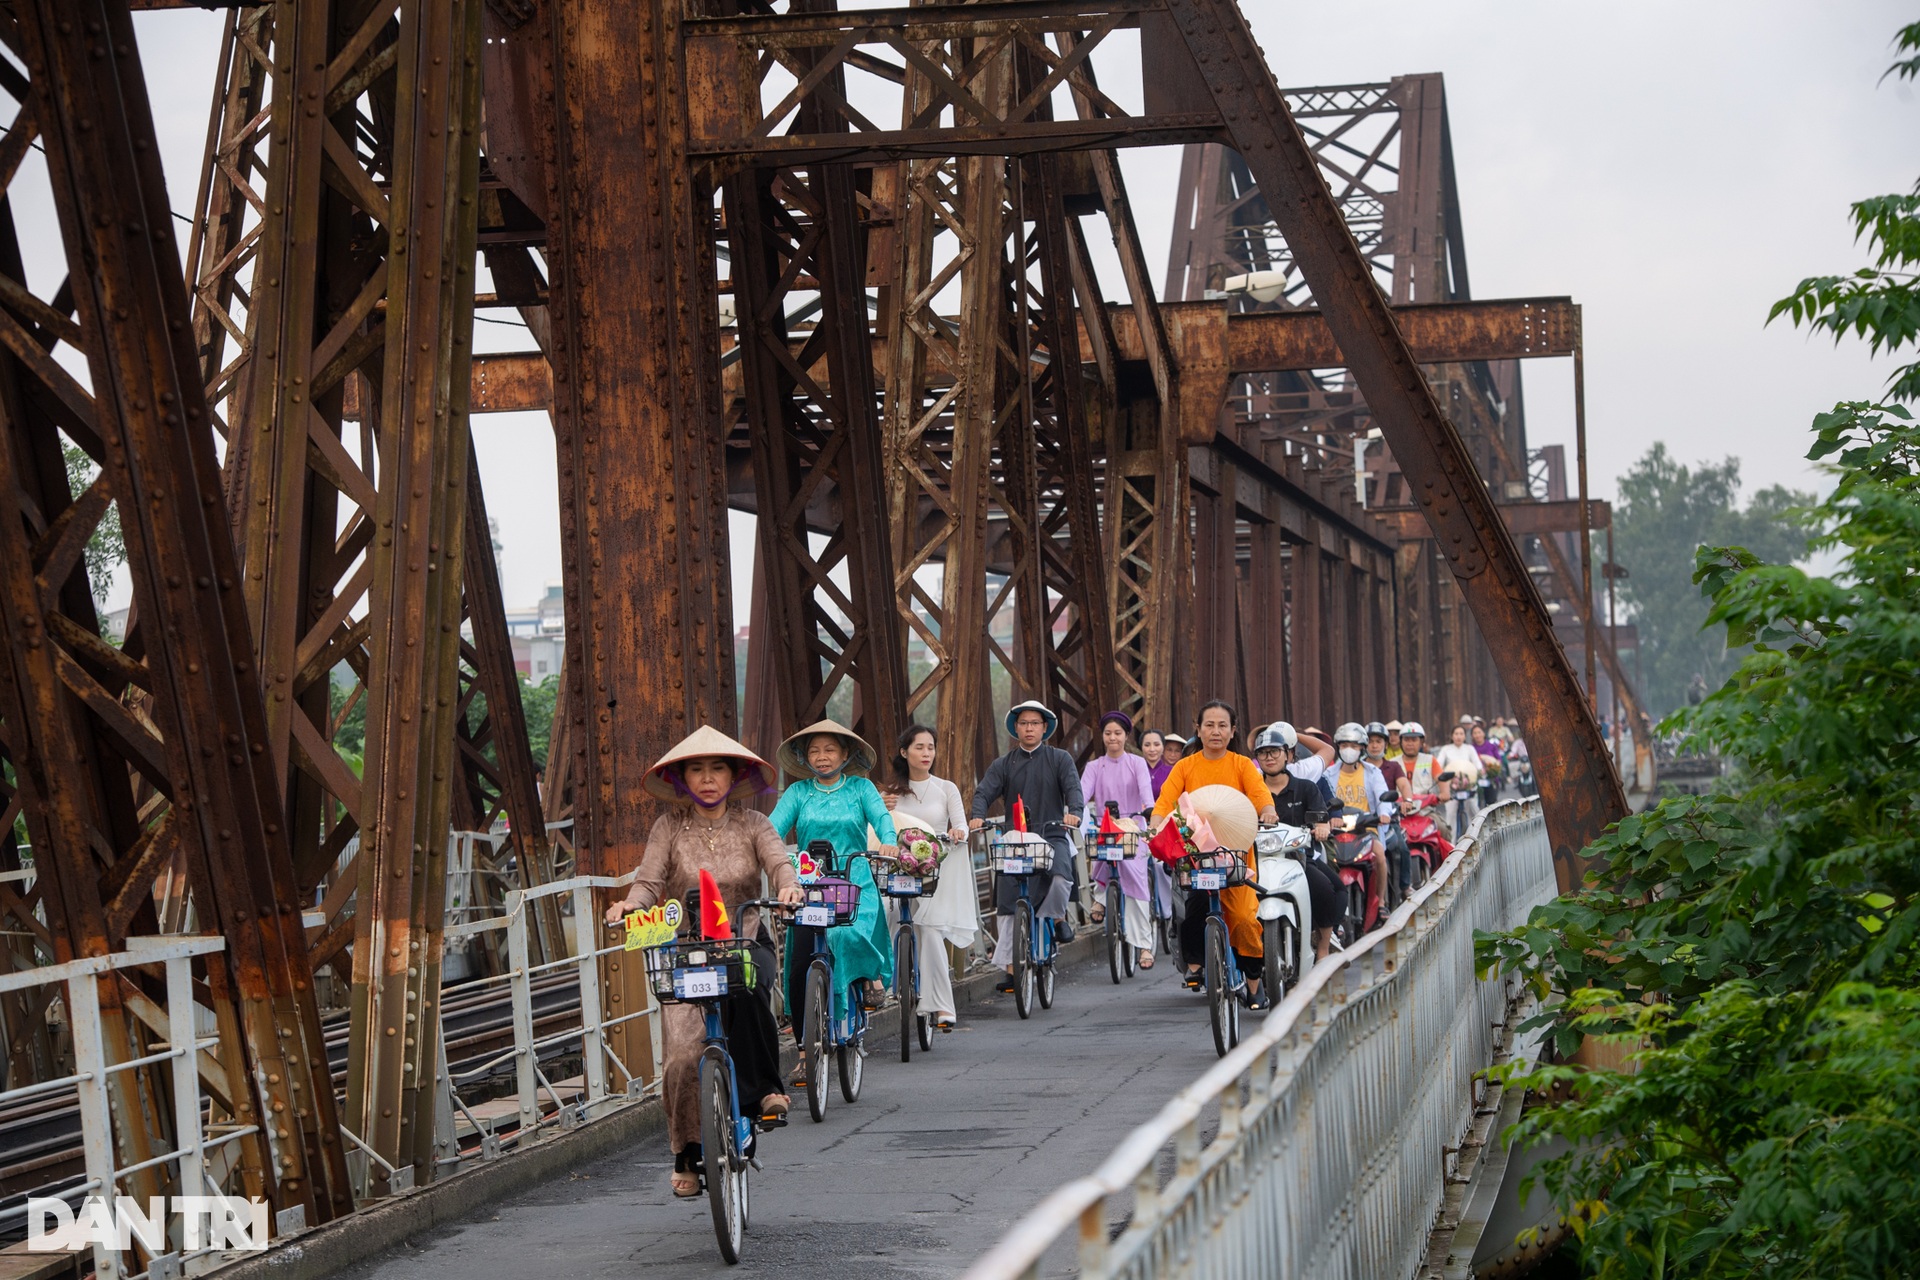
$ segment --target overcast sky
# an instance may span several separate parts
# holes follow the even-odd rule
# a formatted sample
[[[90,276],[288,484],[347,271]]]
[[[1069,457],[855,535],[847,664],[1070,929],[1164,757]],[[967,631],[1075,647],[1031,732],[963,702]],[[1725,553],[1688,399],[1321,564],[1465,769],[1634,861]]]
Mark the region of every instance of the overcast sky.
[[[1909,189],[1920,172],[1920,115],[1911,86],[1879,81],[1896,27],[1916,16],[1912,6],[1868,0],[1829,4],[1701,0],[1574,5],[1506,0],[1257,1],[1245,5],[1283,85],[1370,82],[1419,71],[1444,73],[1472,283],[1477,298],[1567,293],[1584,305],[1592,479],[1596,496],[1611,497],[1616,476],[1658,440],[1687,462],[1738,456],[1748,485],[1817,483],[1805,460],[1810,416],[1840,399],[1873,396],[1893,363],[1783,326],[1762,327],[1768,306],[1803,277],[1860,265],[1846,214],[1850,200]],[[508,605],[530,603],[560,570],[552,437],[538,414],[477,418],[475,428],[490,505],[500,524]],[[191,212],[217,45],[218,17],[188,11],[142,15],[141,39],[177,210]],[[1157,283],[1163,272],[1178,151],[1124,152],[1124,163]],[[1526,366],[1529,430],[1535,444],[1572,440],[1570,362],[1541,360]],[[479,350],[527,348],[524,330],[480,325]],[[1103,67],[1103,81],[1125,102],[1123,71]]]

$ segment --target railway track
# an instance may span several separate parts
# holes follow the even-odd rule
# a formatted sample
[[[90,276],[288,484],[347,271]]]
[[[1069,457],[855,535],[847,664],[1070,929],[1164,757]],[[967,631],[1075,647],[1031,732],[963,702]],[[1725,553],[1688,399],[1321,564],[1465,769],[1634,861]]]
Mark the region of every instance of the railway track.
[[[25,1237],[24,1204],[29,1197],[69,1194],[85,1179],[78,1091],[71,1086],[0,1108],[0,1245]],[[510,986],[497,979],[479,979],[447,988],[441,1005],[449,1073],[469,1105],[512,1090],[515,1068],[511,1055],[488,1066],[514,1044]],[[539,974],[531,983],[534,1039],[557,1034],[579,1018],[578,976],[569,968]],[[322,1017],[328,1063],[335,1080],[345,1080],[349,1057],[350,1017],[344,1009]],[[543,1047],[537,1054],[543,1071],[554,1080],[568,1074],[566,1063],[581,1056],[580,1040],[573,1037]],[[508,1118],[496,1131],[497,1137],[512,1132],[516,1122]]]

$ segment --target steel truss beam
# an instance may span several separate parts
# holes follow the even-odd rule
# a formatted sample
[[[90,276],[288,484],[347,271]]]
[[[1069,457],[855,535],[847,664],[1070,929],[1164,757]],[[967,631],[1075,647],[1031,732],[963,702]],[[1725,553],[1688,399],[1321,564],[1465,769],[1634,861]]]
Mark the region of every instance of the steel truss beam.
[[[245,1188],[316,1223],[352,1207],[300,913],[304,901],[292,860],[232,539],[222,510],[207,398],[189,332],[189,306],[126,0],[18,5],[4,37],[27,65],[33,84],[4,86],[24,107],[7,139],[43,138],[70,278],[49,304],[28,292],[8,216],[0,339],[8,351],[0,381],[9,438],[0,453],[5,614],[9,664],[0,684],[0,715],[20,782],[56,959],[103,954],[157,925],[154,885],[176,865],[183,867],[199,922],[226,937],[224,960],[208,965],[208,988],[221,1034],[217,1061],[201,1065],[220,1107],[259,1132],[243,1141]],[[100,640],[80,556],[109,502],[118,509],[134,588],[133,623],[121,649]],[[165,1026],[144,991],[102,982],[103,1035],[126,1049],[131,1023]],[[77,500],[70,497],[61,454],[62,434],[91,456],[102,472]],[[51,354],[63,342],[85,358],[91,389],[82,387]],[[140,1144],[142,1099],[121,1096],[123,1141]]]
[[[1515,543],[1503,524],[1462,440],[1440,410],[1326,184],[1316,160],[1255,44],[1244,16],[1230,0],[1169,0],[1170,11],[1273,214],[1419,502],[1447,552],[1448,563],[1481,628],[1512,670],[1508,692],[1528,725],[1564,888],[1578,882],[1581,849],[1627,810],[1625,798],[1598,730]]]

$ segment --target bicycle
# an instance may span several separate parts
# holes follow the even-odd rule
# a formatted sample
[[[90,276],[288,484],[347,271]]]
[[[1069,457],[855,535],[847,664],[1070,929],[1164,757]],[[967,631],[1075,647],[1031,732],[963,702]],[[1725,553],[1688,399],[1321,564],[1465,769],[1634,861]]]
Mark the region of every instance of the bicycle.
[[[1093,830],[1085,834],[1087,856],[1090,865],[1106,864],[1110,871],[1105,889],[1102,922],[1112,983],[1119,985],[1124,977],[1134,977],[1137,963],[1135,950],[1126,939],[1124,925],[1124,902],[1119,873],[1120,865],[1138,854],[1138,836],[1136,832],[1118,831],[1108,834]]]
[[[834,980],[833,961],[826,934],[827,928],[851,924],[858,910],[861,886],[833,874],[839,859],[829,841],[811,841],[807,851],[822,873],[810,881],[802,880],[803,902],[793,910],[792,928],[798,932],[793,949],[794,956],[810,955],[804,987],[805,1012],[797,1036],[806,1071],[806,1092],[810,1117],[817,1123],[824,1119],[828,1104],[826,1080],[829,1048],[837,1061],[840,1092],[847,1103],[857,1103],[861,1090],[868,1020],[865,1007],[854,987],[840,988]]]
[[[1022,1020],[1029,1018],[1036,993],[1041,1009],[1051,1009],[1056,985],[1055,963],[1057,948],[1051,919],[1036,918],[1029,892],[1032,877],[1052,874],[1054,847],[1042,837],[1026,833],[1000,833],[989,844],[989,864],[995,874],[1016,878],[1018,894],[1011,920],[1011,951],[1016,1012]],[[1008,836],[1025,834],[1025,840],[1015,841]],[[997,830],[1000,820],[990,820]]]
[[[1179,886],[1204,894],[1206,910],[1202,981],[1208,1002],[1212,1033],[1218,1055],[1223,1057],[1239,1043],[1239,1005],[1252,999],[1230,943],[1221,897],[1224,888],[1247,884],[1249,876],[1244,863],[1236,852],[1218,849],[1209,852],[1190,854],[1176,863]]]
[[[698,1065],[702,1158],[701,1177],[706,1189],[720,1253],[727,1264],[737,1264],[750,1218],[749,1171],[758,1168],[756,1134],[786,1122],[769,1123],[741,1112],[735,1066],[730,1054],[720,1004],[733,990],[752,990],[757,977],[749,938],[723,940],[683,939],[643,951],[652,994],[662,1004],[685,1003],[702,1005],[705,1022],[704,1046]],[[773,899],[756,899],[740,904],[742,908],[790,909]]]
[[[869,862],[888,864],[890,868],[882,881],[884,894],[899,904],[899,920],[894,933],[894,966],[896,995],[900,1013],[900,1056],[903,1063],[911,1061],[912,1043],[916,1038],[922,1051],[930,1051],[933,1038],[933,1019],[918,1013],[921,979],[917,934],[913,929],[912,904],[916,899],[933,897],[939,882],[938,860],[931,874],[901,870],[901,860],[870,857]],[[940,837],[924,837],[944,855],[948,842]]]

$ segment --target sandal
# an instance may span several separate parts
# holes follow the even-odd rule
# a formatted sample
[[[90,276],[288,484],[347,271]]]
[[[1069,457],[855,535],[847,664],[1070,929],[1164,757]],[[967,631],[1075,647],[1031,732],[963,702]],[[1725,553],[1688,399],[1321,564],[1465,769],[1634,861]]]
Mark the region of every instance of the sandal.
[[[766,1124],[784,1124],[790,1111],[791,1103],[790,1097],[783,1093],[772,1093],[763,1098],[760,1103],[760,1120]]]
[[[671,1176],[672,1193],[677,1198],[697,1198],[701,1193],[701,1181],[698,1174],[690,1172],[674,1171]]]
[[[1095,904],[1090,908],[1089,915],[1089,922],[1094,925],[1099,925],[1104,923],[1104,909],[1101,905]]]
[[[1155,959],[1153,954],[1150,950],[1140,949],[1136,967],[1143,971],[1152,969],[1155,964]]]

